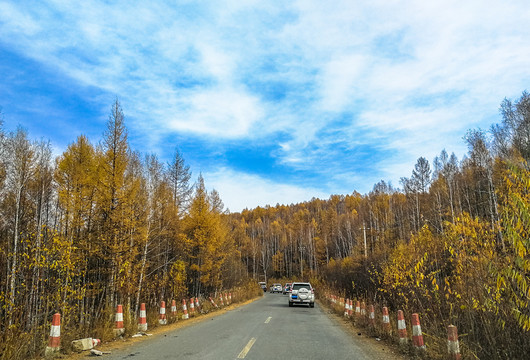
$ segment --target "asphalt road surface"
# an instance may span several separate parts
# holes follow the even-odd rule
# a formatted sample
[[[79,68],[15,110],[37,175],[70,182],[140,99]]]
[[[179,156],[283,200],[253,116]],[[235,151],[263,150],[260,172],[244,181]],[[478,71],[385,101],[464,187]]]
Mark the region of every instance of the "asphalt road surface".
[[[288,308],[287,295],[266,293],[263,298],[213,318],[142,341],[104,356],[104,359],[127,359],[131,360],[156,359],[281,359],[382,359],[349,333],[335,320],[330,319],[317,303],[313,309],[304,304]]]

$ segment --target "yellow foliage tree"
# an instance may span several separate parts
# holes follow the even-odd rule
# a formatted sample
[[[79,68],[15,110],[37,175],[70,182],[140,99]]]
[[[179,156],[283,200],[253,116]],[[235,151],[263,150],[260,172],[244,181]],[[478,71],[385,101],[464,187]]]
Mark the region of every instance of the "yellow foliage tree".
[[[226,249],[226,245],[228,241],[228,230],[226,225],[223,221],[216,204],[212,204],[206,190],[202,176],[199,177],[194,196],[191,203],[189,215],[183,221],[183,231],[182,236],[188,258],[189,282],[188,290],[193,294],[197,294],[202,292],[202,290],[211,290],[218,289],[222,284],[222,280],[219,275],[221,267],[227,255]]]
[[[504,232],[504,238],[508,246],[505,266],[498,272],[497,281],[497,292],[507,295],[512,314],[522,329],[526,331],[530,330],[530,172],[525,161],[521,160],[519,165],[513,164],[508,166],[504,179],[505,188],[502,209],[502,224]]]

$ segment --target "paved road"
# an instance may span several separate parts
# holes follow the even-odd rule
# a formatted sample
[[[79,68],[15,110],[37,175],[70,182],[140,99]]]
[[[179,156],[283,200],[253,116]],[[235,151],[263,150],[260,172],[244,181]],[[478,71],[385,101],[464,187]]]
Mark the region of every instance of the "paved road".
[[[155,337],[105,356],[104,359],[127,359],[132,360],[155,359],[243,359],[255,360],[264,359],[374,359],[369,351],[356,343],[356,339],[346,332],[341,325],[330,319],[317,304],[312,308],[301,306],[288,307],[287,296],[266,293],[264,297],[252,303],[208,320]]]

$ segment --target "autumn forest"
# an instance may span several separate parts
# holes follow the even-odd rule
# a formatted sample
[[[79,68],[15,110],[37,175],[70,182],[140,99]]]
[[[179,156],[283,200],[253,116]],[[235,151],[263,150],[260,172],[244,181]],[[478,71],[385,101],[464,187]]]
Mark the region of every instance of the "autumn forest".
[[[125,115],[118,100],[112,103],[106,129],[96,145],[80,134],[61,155],[54,157],[49,141],[34,141],[22,127],[13,132],[0,131],[0,335],[4,348],[21,342],[19,357],[40,355],[48,334],[51,315],[59,311],[63,317],[63,326],[83,335],[110,322],[116,305],[121,303],[129,314],[136,314],[141,301],[155,307],[160,300],[212,294],[261,281],[308,280],[315,284],[317,297],[330,288],[349,298],[366,297],[393,309],[420,311],[432,337],[441,339],[449,322],[459,326],[465,358],[516,359],[530,350],[530,97],[525,91],[519,99],[501,102],[499,122],[487,130],[472,129],[462,136],[468,147],[467,155],[460,159],[443,149],[432,163],[420,156],[409,175],[396,184],[379,181],[367,195],[356,192],[289,205],[271,205],[229,214],[217,190],[207,191],[207,179],[193,173],[177,149],[171,161],[164,163],[153,154],[142,154],[129,147]]]

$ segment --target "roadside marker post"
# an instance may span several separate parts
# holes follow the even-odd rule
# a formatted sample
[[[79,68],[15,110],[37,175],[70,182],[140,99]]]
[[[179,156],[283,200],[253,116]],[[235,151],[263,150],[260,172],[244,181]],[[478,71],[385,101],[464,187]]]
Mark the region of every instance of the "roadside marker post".
[[[190,315],[193,316],[195,315],[195,309],[194,302],[194,298],[192,297],[189,302],[190,306]]]
[[[413,344],[416,349],[420,351],[425,350],[425,345],[423,339],[420,322],[418,313],[414,313],[413,315],[412,313],[412,322],[413,340]]]
[[[448,353],[450,357],[450,359],[455,360],[460,360],[461,358],[459,344],[458,336],[457,327],[453,325],[449,325],[448,328]]]
[[[406,327],[406,323],[404,317],[403,311],[402,310],[398,310],[398,316],[397,314],[398,322],[398,326],[399,342],[402,346],[407,344],[408,340],[407,332]]]
[[[141,303],[140,309],[140,313],[138,325],[138,329],[140,332],[144,332],[147,331],[147,326],[148,328],[146,317],[146,308],[145,303]]]
[[[161,301],[161,303],[159,313],[159,324],[164,325],[168,324],[167,323],[166,312],[165,301]]]
[[[195,297],[195,306],[198,312],[202,313],[201,307],[200,306],[198,297]]]
[[[176,300],[172,300],[171,311],[171,315],[173,316],[177,316],[177,311]]]
[[[182,318],[183,320],[184,318],[184,320],[189,318],[186,304],[186,300],[184,299],[182,299],[182,307],[184,315],[183,313]]]
[[[60,351],[60,328],[61,316],[58,312],[52,316],[52,323],[50,331],[48,346],[46,348],[45,352],[45,356],[50,356]]]
[[[210,298],[209,296],[209,299],[212,305],[216,308],[218,308],[218,306],[214,301],[211,296]]]
[[[123,320],[123,309],[122,305],[117,305],[117,307],[115,317],[115,324],[114,335],[117,336],[124,335],[125,331]]]
[[[387,307],[383,307],[382,312],[382,319],[384,332],[387,334],[390,334],[391,329],[390,324],[390,320],[389,316],[388,309]]]
[[[375,310],[374,305],[370,305],[369,310],[369,321],[371,328],[375,328]]]

